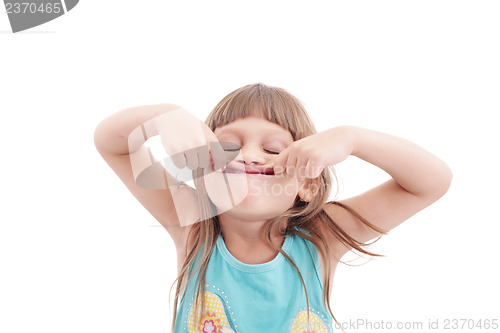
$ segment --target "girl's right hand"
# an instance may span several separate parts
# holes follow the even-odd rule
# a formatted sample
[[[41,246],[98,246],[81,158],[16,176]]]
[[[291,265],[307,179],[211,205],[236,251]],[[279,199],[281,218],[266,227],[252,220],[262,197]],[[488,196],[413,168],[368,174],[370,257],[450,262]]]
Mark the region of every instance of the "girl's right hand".
[[[225,166],[226,158],[224,151],[216,136],[206,124],[182,108],[180,108],[163,114],[155,118],[155,126],[160,137],[162,145],[176,167],[180,169],[187,168],[193,170],[200,168],[209,168],[213,171],[217,170]]]

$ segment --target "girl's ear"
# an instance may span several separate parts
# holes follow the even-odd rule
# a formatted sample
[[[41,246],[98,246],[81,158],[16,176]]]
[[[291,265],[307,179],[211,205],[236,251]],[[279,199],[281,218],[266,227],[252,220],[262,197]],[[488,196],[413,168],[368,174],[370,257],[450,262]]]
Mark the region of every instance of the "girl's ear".
[[[302,201],[309,202],[312,198],[311,183],[311,179],[303,179],[305,180],[301,180],[299,184],[300,188],[299,189],[298,194]]]

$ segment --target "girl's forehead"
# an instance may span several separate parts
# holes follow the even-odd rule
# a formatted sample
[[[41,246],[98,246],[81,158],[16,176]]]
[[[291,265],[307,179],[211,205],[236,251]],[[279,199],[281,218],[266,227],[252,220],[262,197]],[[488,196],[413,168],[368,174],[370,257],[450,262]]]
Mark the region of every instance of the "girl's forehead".
[[[239,118],[233,121],[226,124],[220,126],[216,128],[214,132],[215,134],[232,133],[240,133],[251,132],[271,134],[279,134],[286,135],[291,137],[291,133],[285,128],[275,123],[261,117],[248,116],[243,118]]]

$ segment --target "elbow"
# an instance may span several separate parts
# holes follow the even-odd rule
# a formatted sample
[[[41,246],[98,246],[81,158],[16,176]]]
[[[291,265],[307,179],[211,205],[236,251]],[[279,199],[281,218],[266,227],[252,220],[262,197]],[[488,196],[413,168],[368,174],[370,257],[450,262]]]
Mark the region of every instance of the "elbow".
[[[446,175],[447,184],[445,193],[446,193],[451,185],[453,178],[453,173],[451,169],[448,165],[446,165],[447,171],[447,177]]]
[[[100,152],[105,142],[105,138],[104,137],[102,128],[102,122],[98,124],[94,131],[94,138],[93,136],[95,148]]]
[[[112,144],[113,142],[112,136],[110,134],[109,126],[102,120],[95,128],[93,137],[94,145],[98,152],[102,155],[103,152],[114,152]]]
[[[434,201],[436,201],[447,193],[451,185],[453,178],[453,173],[451,169],[447,164],[443,163],[443,164],[439,171],[436,175],[434,179],[433,193]]]

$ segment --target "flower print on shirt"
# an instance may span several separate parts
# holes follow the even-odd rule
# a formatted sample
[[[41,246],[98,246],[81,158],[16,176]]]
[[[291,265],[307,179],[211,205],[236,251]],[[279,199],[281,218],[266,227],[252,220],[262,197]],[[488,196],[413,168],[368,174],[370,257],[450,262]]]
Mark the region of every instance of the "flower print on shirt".
[[[220,333],[222,329],[222,327],[220,324],[220,318],[217,317],[215,313],[211,314],[207,312],[204,318],[203,318],[199,327],[199,331],[205,333]]]
[[[223,303],[217,295],[211,292],[206,291],[205,294],[206,313],[198,326],[195,325],[194,318],[195,313],[193,307],[190,310],[188,316],[188,333],[236,333],[230,327],[228,318],[225,313]]]

